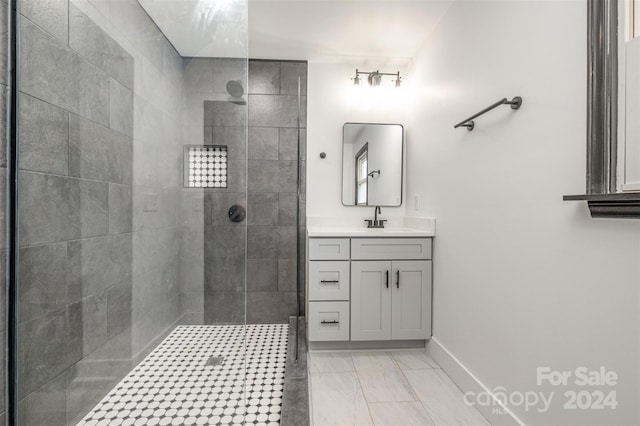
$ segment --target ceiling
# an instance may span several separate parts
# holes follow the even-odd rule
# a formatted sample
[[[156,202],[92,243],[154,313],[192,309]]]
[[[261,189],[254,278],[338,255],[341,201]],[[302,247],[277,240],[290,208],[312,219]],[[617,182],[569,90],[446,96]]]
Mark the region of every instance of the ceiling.
[[[247,6],[246,0],[137,0],[156,23],[182,56],[219,57],[241,57],[301,60],[314,60],[339,57],[404,58],[412,57],[449,8],[453,0],[248,0],[248,27],[246,18]]]
[[[405,0],[386,1],[376,0],[361,1],[344,0],[340,1],[298,0],[249,0],[249,56],[253,58],[314,59],[321,57],[355,56],[374,57],[412,57],[421,46],[450,6],[451,1]]]
[[[137,0],[173,45],[181,56],[188,57],[245,57],[248,48],[247,39],[247,5],[246,0]]]

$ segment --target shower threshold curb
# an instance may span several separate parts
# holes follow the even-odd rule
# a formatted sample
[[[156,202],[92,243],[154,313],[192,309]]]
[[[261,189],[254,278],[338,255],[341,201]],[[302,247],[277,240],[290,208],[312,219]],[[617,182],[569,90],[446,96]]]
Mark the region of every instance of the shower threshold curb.
[[[283,392],[281,418],[280,422],[281,426],[307,426],[310,424],[309,407],[309,390],[307,368],[307,352],[305,322],[305,317],[298,317],[298,363],[295,362],[295,356],[294,345],[296,341],[295,337],[296,327],[296,316],[291,316],[289,320],[287,358],[285,373],[285,382]]]

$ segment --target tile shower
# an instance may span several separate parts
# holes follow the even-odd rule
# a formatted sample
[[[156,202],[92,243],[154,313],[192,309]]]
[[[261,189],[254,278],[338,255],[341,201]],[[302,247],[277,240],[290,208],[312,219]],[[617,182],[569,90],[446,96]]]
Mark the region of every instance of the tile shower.
[[[186,192],[184,206],[201,205],[204,210],[204,225],[198,212],[186,212],[196,220],[187,235],[187,250],[207,259],[203,271],[185,267],[182,283],[193,283],[194,293],[188,290],[189,312],[203,312],[205,323],[225,324],[242,322],[245,314],[244,272],[246,269],[246,314],[248,323],[285,323],[296,311],[296,267],[304,277],[304,252],[296,263],[296,215],[301,218],[300,236],[305,234],[304,180],[301,184],[302,203],[297,211],[297,83],[301,80],[301,130],[300,174],[304,177],[306,110],[306,62],[248,60],[244,61],[228,59],[185,58],[184,85],[185,89],[184,114],[186,141],[201,140],[206,144],[226,146],[228,162],[228,187],[211,192],[193,194]],[[228,81],[248,74],[247,107],[226,101],[213,101]],[[247,207],[247,223],[235,223],[228,220],[228,210],[232,205],[245,203]],[[204,298],[201,283],[204,279]]]
[[[304,176],[306,109],[306,62],[181,57],[136,1],[58,0],[54,1],[22,0],[19,7],[20,83],[18,88],[19,186],[17,358],[18,362],[17,411],[19,425],[74,425],[177,327],[232,326],[239,324],[286,324],[297,311],[296,273],[303,275],[304,253],[299,257],[295,249],[297,235],[304,235],[304,180],[298,207],[297,176]],[[225,146],[226,160],[226,185],[207,189],[188,187],[189,146]],[[239,81],[245,91],[241,102],[231,102],[224,86],[229,80]],[[246,222],[229,222],[228,209],[234,205],[247,207]],[[298,157],[298,84],[301,80],[301,149]],[[0,176],[5,180],[7,159],[0,164]],[[0,0],[1,15],[7,13],[7,4]],[[4,97],[6,80],[0,82]]]

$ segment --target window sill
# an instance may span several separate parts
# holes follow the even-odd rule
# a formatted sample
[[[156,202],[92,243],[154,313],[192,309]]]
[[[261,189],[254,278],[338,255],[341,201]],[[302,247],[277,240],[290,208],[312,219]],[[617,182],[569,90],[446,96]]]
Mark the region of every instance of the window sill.
[[[563,197],[563,201],[587,201],[592,218],[635,218],[640,219],[640,192],[629,192],[627,193],[595,194],[573,195],[567,195]]]

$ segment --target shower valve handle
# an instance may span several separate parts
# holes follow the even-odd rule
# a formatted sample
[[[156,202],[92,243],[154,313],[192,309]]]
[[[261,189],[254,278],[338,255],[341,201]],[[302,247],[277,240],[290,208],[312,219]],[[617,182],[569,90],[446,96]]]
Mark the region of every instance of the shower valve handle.
[[[245,219],[246,215],[246,211],[244,207],[236,204],[236,205],[231,206],[228,211],[228,216],[230,221],[238,223],[243,221]]]

